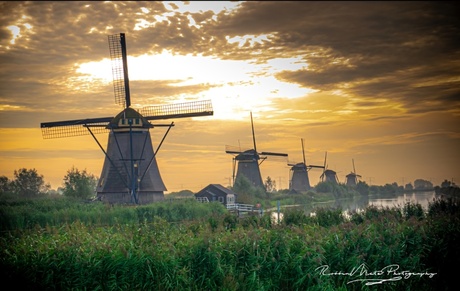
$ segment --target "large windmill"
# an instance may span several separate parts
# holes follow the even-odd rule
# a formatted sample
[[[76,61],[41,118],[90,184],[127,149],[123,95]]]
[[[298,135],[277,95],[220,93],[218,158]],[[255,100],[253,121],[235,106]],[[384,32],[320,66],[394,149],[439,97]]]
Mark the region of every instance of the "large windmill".
[[[331,182],[337,184],[338,184],[338,181],[337,174],[335,171],[328,169],[328,166],[326,162],[327,160],[327,151],[325,154],[324,166],[324,170],[320,178],[322,182]]]
[[[361,178],[361,175],[356,174],[355,166],[354,161],[354,159],[352,159],[353,168],[353,172],[352,172],[347,175],[346,176],[346,185],[349,186],[356,186],[358,182],[358,177]]]
[[[304,142],[302,138],[301,141],[303,158],[303,162],[292,164],[288,163],[288,166],[292,166],[290,170],[291,175],[289,190],[295,192],[299,192],[306,191],[311,189],[308,173],[312,168],[324,168],[324,166],[311,165],[307,165],[306,162],[304,147]]]
[[[126,203],[143,204],[163,200],[166,189],[160,174],[156,160],[156,155],[174,122],[167,124],[151,124],[149,120],[156,120],[213,115],[212,103],[208,100],[174,104],[150,106],[137,111],[131,107],[127,61],[127,56],[125,34],[108,35],[110,54],[111,58],[115,99],[116,103],[123,106],[123,110],[115,116],[41,123],[42,134],[45,139],[68,137],[91,134],[105,155],[102,171],[97,186],[97,198],[110,203]],[[165,134],[155,150],[154,150],[149,130],[156,127],[167,127]],[[96,137],[97,133],[109,133],[107,147],[105,150]]]
[[[254,148],[243,151],[234,147],[226,146],[226,153],[235,155],[233,158],[233,183],[237,180],[242,176],[246,177],[250,181],[252,185],[256,187],[265,188],[262,179],[259,165],[269,156],[273,156],[286,157],[289,155],[284,153],[264,152],[257,152],[253,121],[252,112],[250,114],[253,140],[253,144]],[[238,164],[237,169],[236,178],[235,175],[236,163]]]

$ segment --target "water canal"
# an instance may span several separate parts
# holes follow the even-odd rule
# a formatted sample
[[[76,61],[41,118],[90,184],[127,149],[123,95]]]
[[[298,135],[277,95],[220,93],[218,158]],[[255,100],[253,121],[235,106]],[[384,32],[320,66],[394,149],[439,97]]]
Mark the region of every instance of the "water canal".
[[[420,204],[426,212],[428,209],[429,203],[433,201],[437,196],[434,191],[418,191],[416,192],[411,192],[399,194],[389,195],[362,196],[351,198],[338,199],[322,202],[313,203],[310,205],[280,205],[279,210],[279,217],[277,208],[271,209],[273,219],[282,219],[284,209],[288,207],[298,207],[303,209],[313,215],[316,208],[341,208],[346,216],[350,212],[359,212],[370,206],[374,206],[380,208],[403,208],[406,203]]]

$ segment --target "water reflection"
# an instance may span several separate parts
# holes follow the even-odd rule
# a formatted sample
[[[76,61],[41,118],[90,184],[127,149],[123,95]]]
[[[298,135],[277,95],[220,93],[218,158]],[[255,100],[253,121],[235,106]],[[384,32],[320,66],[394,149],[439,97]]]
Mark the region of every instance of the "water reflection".
[[[417,203],[421,205],[423,209],[427,210],[430,202],[433,202],[433,200],[436,196],[434,191],[429,191],[425,192],[418,192],[406,193],[399,195],[395,197],[383,198],[369,199],[369,205],[373,205],[379,207],[403,207],[407,202],[413,203]]]
[[[424,210],[427,210],[430,202],[431,202],[435,199],[436,195],[434,191],[428,191],[424,192],[415,192],[382,196],[384,195],[374,196],[362,196],[353,198],[343,199],[336,199],[338,200],[322,203],[318,203],[312,206],[312,208],[323,207],[329,208],[330,207],[337,208],[341,208],[342,210],[351,212],[364,210],[366,208],[371,205],[373,206],[385,208],[387,207],[392,208],[397,207],[402,209],[407,202],[416,203],[420,204]]]
[[[347,216],[352,212],[361,212],[369,206],[375,206],[379,208],[395,208],[393,207],[402,208],[408,202],[420,204],[425,211],[427,211],[429,204],[437,197],[434,191],[428,191],[424,192],[420,191],[421,192],[414,192],[390,195],[368,196],[360,196],[352,198],[342,199],[337,199],[332,201],[310,204],[312,205],[302,205],[294,206],[301,208],[310,213],[310,215],[315,215],[315,209],[320,207],[325,208],[339,208],[343,210],[343,215]],[[283,220],[283,212],[278,213],[275,209],[271,214],[272,222],[276,224]]]

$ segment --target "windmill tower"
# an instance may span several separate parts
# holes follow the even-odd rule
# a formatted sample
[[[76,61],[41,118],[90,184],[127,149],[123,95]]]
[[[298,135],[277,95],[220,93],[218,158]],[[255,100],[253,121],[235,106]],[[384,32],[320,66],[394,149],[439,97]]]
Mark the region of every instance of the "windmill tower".
[[[322,182],[331,182],[337,184],[338,184],[338,182],[337,173],[334,171],[327,168],[327,162],[326,164],[327,156],[327,152],[325,153],[324,170],[320,178]]]
[[[346,185],[349,186],[356,186],[358,182],[358,177],[361,178],[361,175],[356,174],[355,166],[354,161],[354,159],[352,159],[353,168],[353,172],[352,172],[347,175],[346,176]]]
[[[253,144],[254,148],[243,151],[234,147],[226,146],[226,153],[235,155],[233,158],[233,184],[239,177],[243,176],[247,178],[251,183],[255,187],[265,188],[261,175],[260,168],[260,164],[269,156],[275,156],[286,157],[289,155],[284,153],[264,152],[257,152],[253,121],[252,112],[250,114],[253,140]],[[237,172],[235,176],[236,163],[237,165]]]
[[[105,117],[41,123],[43,138],[47,139],[69,137],[90,134],[104,153],[105,159],[96,191],[97,197],[103,201],[111,203],[126,203],[143,204],[163,200],[166,188],[161,177],[156,158],[158,152],[174,122],[167,124],[151,124],[149,120],[156,120],[213,115],[212,103],[208,100],[174,104],[150,106],[137,111],[131,107],[127,61],[127,56],[125,34],[108,35],[110,54],[111,58],[115,99],[116,103],[123,106],[123,110],[114,117]],[[154,151],[149,130],[157,127],[167,127],[165,134]],[[109,133],[107,148],[103,148],[95,135],[102,133]]]
[[[311,188],[309,180],[308,171],[312,168],[324,168],[324,166],[308,165],[306,163],[303,138],[301,141],[303,158],[303,162],[292,164],[288,163],[288,166],[291,166],[290,172],[290,176],[291,176],[289,189],[290,191],[299,192],[310,190]]]

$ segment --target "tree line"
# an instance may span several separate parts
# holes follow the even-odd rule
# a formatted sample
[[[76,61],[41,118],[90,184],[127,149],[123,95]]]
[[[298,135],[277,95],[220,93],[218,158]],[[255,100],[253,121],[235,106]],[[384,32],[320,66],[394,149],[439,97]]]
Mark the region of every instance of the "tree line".
[[[94,175],[87,172],[86,169],[82,170],[73,167],[67,171],[67,172],[63,179],[63,187],[59,187],[57,191],[51,189],[50,184],[45,182],[43,175],[39,174],[35,168],[31,169],[21,168],[14,171],[13,178],[12,180],[5,176],[0,176],[0,194],[8,194],[22,198],[30,198],[56,194],[63,194],[64,196],[77,198],[88,199],[94,196],[98,179]]]

